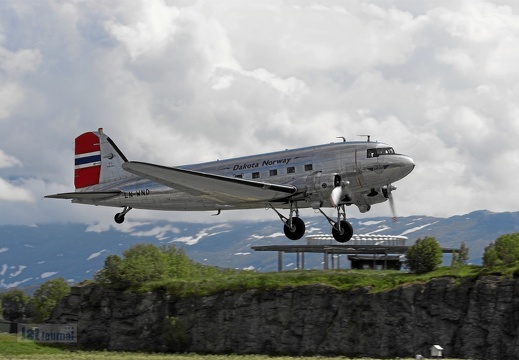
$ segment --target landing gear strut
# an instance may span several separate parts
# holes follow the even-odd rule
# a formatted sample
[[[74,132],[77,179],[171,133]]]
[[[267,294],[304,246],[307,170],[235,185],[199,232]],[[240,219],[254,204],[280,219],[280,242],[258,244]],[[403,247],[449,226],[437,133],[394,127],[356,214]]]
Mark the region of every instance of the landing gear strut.
[[[353,228],[351,224],[346,220],[346,216],[345,209],[344,205],[338,205],[337,208],[337,222],[329,217],[320,209],[319,210],[332,226],[332,234],[334,238],[337,242],[344,243],[348,242],[352,238],[353,234]]]
[[[280,218],[284,225],[283,229],[285,234],[288,239],[293,240],[298,240],[302,238],[305,232],[305,224],[303,220],[299,218],[299,213],[298,208],[296,202],[290,202],[290,214],[288,218],[283,215],[276,209],[271,205],[270,206],[277,214]]]
[[[114,219],[117,224],[119,224],[123,223],[125,219],[125,215],[132,209],[132,207],[126,206],[121,213],[119,213],[115,214]]]

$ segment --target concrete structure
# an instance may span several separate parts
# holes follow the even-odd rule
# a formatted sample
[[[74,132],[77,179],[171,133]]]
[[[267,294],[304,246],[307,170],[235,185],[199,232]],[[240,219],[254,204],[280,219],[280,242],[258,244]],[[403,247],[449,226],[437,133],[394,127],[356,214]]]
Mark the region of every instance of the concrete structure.
[[[401,262],[409,246],[405,245],[407,238],[404,236],[380,235],[365,234],[363,235],[354,235],[350,241],[344,244],[336,242],[331,235],[323,234],[307,235],[307,244],[295,245],[278,245],[256,246],[250,248],[255,251],[278,251],[278,271],[282,271],[284,254],[296,254],[296,269],[305,269],[305,253],[323,253],[323,270],[340,269],[341,255],[346,254],[360,256],[364,264],[369,255],[372,260],[372,269],[381,269],[396,268],[396,261]],[[442,248],[442,253],[448,253],[459,252],[459,249],[449,248]],[[362,268],[366,268],[363,264]]]

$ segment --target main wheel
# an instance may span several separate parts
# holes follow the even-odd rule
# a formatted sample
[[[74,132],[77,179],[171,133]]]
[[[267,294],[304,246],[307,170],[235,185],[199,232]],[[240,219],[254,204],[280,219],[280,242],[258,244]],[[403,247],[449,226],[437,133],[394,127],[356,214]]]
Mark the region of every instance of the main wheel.
[[[353,228],[351,224],[347,221],[341,219],[340,223],[336,223],[333,227],[332,230],[332,234],[334,238],[337,242],[344,243],[348,242],[351,238],[353,235]],[[340,225],[340,230],[339,228]]]
[[[305,231],[305,225],[304,221],[297,217],[293,217],[292,220],[292,227],[289,227],[286,223],[284,226],[284,232],[287,238],[291,240],[298,240],[304,235]]]

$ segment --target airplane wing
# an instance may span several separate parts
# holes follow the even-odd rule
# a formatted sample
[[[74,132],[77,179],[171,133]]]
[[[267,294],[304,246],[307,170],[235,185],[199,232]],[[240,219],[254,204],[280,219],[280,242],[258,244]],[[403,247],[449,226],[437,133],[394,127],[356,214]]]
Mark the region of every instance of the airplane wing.
[[[162,166],[153,164],[131,161],[123,164],[123,169],[129,172],[164,185],[189,194],[197,196],[206,196],[223,201],[235,200],[238,201],[271,201],[285,198],[296,193],[298,188],[288,185],[282,185],[260,182],[238,178],[222,176],[189,170]]]

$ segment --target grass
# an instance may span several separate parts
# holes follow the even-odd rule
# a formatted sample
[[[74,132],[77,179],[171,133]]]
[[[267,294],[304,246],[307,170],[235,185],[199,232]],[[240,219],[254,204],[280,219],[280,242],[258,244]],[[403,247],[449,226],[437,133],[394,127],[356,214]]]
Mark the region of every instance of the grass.
[[[100,359],[113,360],[311,360],[316,357],[292,357],[288,356],[276,357],[265,355],[210,355],[188,354],[161,354],[139,353],[119,352],[97,351],[79,351],[66,347],[61,347],[44,345],[29,341],[18,342],[16,335],[6,334],[0,334],[0,360],[9,359],[48,360],[96,360]],[[342,360],[352,360],[352,358],[342,357],[335,357],[331,359]],[[374,360],[369,358],[361,358],[364,360]]]
[[[344,291],[360,288],[365,288],[372,292],[377,292],[390,290],[405,284],[424,283],[434,278],[447,277],[458,279],[475,279],[482,275],[495,274],[506,277],[513,277],[517,269],[494,269],[490,272],[480,266],[461,266],[457,267],[444,267],[429,273],[420,275],[396,271],[364,270],[335,270],[331,271],[313,270],[289,271],[283,272],[261,273],[244,271],[236,274],[230,274],[214,275],[210,277],[189,279],[170,279],[146,283],[133,291],[144,292],[161,290],[180,297],[205,296],[221,293],[227,291],[242,291],[252,289],[273,290],[291,287],[314,285],[320,285],[329,286]]]

